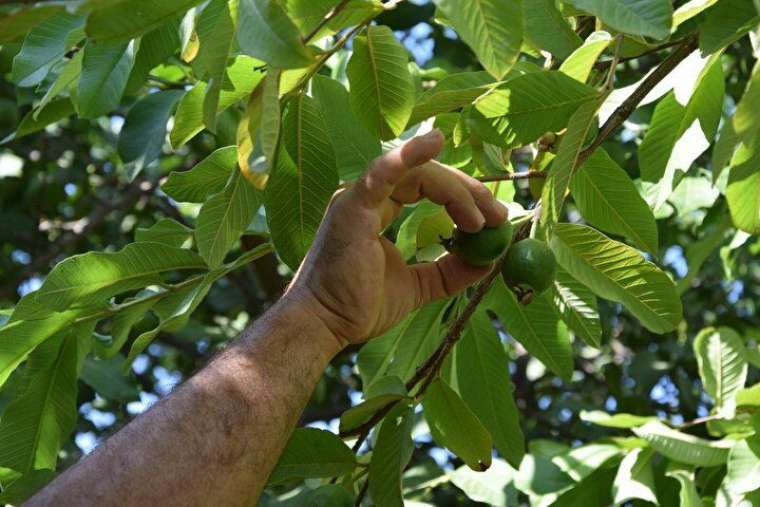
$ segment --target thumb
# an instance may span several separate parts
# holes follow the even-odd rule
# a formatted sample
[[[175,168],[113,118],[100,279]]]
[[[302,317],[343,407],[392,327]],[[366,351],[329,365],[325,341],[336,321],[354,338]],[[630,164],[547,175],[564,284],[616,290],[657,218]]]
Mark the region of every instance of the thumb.
[[[453,254],[446,254],[435,262],[417,264],[410,267],[417,283],[415,300],[419,307],[432,301],[454,295],[484,278],[492,271],[494,265],[486,266],[474,266],[466,264]]]

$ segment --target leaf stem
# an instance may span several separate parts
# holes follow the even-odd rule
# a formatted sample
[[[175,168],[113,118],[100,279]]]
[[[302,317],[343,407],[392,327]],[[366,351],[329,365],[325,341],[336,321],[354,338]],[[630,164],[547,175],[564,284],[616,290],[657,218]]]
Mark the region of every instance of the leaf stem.
[[[529,171],[514,173],[507,173],[483,176],[476,178],[478,181],[485,182],[507,181],[511,181],[529,179],[538,178],[538,179],[547,177],[546,173],[542,171],[529,170]]]
[[[310,32],[302,38],[303,43],[306,44],[312,39],[333,19],[346,7],[350,0],[343,0],[331,9]]]

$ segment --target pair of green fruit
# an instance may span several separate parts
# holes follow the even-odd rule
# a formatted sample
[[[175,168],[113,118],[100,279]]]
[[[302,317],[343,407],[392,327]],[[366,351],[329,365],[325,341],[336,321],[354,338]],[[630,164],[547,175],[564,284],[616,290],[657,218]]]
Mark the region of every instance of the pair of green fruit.
[[[528,238],[512,244],[514,227],[509,221],[499,226],[491,228],[485,228],[476,233],[466,233],[456,228],[452,237],[447,243],[447,249],[468,264],[476,266],[486,266],[497,260],[507,251],[500,269],[506,284],[523,292],[530,292],[535,296],[541,294],[551,286],[554,281],[556,273],[556,262],[553,254],[544,242]]]

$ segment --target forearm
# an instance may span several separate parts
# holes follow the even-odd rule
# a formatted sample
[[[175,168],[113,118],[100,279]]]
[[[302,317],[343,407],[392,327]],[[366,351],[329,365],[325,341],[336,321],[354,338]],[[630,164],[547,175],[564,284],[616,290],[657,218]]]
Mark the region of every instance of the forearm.
[[[320,322],[299,305],[283,302],[251,326],[242,337],[205,368],[143,416],[134,421],[81,462],[65,473],[30,501],[30,505],[249,505],[260,493],[313,389],[329,360],[337,350],[337,343]]]

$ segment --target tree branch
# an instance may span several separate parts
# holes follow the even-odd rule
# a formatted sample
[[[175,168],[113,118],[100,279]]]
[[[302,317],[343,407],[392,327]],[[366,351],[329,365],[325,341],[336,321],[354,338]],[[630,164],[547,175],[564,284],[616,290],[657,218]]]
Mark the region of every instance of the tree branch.
[[[333,19],[346,7],[350,0],[343,0],[330,10],[324,17],[309,33],[302,38],[302,42],[306,44],[313,38]]]

